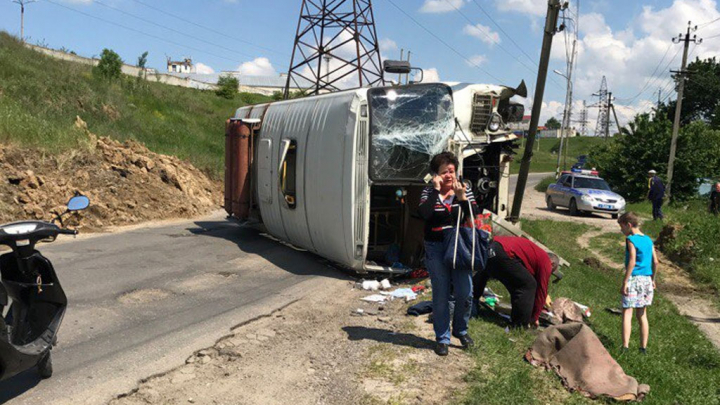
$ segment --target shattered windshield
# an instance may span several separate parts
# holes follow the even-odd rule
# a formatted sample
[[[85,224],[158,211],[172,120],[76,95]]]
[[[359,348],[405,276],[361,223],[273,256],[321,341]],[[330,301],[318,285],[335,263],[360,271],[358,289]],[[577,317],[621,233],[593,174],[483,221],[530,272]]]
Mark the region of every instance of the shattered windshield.
[[[443,151],[455,128],[452,98],[450,88],[441,84],[430,84],[395,88],[383,88],[371,89],[368,93],[371,117],[371,163],[370,174],[372,179],[378,181],[421,181],[429,170],[429,163],[432,156]]]

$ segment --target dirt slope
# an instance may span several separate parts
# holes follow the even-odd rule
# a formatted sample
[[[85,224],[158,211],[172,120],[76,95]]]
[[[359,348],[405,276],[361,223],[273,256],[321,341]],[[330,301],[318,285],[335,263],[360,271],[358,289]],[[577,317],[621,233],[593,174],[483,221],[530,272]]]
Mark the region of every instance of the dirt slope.
[[[103,137],[99,138],[90,132],[82,119],[77,117],[75,126],[81,131],[85,132],[87,141],[82,147],[62,154],[50,155],[38,150],[24,149],[8,145],[0,145],[0,213],[0,224],[23,219],[39,219],[50,220],[54,213],[64,210],[66,201],[77,192],[89,196],[91,207],[68,221],[69,225],[77,225],[86,230],[99,230],[110,226],[136,223],[148,220],[197,216],[218,208],[222,197],[220,183],[212,180],[190,164],[172,156],[162,155],[151,152],[143,145],[134,141],[119,142]]]

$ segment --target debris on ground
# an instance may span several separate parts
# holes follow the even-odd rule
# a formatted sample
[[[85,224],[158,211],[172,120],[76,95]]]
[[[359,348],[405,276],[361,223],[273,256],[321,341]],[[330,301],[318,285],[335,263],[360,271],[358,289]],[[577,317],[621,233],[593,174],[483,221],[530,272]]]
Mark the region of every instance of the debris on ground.
[[[26,219],[50,220],[57,213],[64,211],[66,202],[77,192],[89,196],[91,203],[89,208],[70,217],[68,225],[79,226],[85,231],[152,220],[198,216],[220,207],[222,192],[221,184],[211,179],[189,163],[176,157],[153,153],[138,141],[128,140],[123,143],[104,137],[98,137],[89,131],[86,123],[77,116],[75,127],[87,134],[86,142],[80,147],[54,155],[38,150],[17,147],[10,145],[0,145],[0,194],[4,196],[0,204],[0,223]]]
[[[615,361],[589,326],[582,323],[570,323],[550,327],[539,334],[532,347],[525,355],[526,360],[536,366],[543,366],[556,372],[561,379],[564,386],[571,391],[577,391],[584,395],[592,398],[603,397],[609,397],[619,401],[628,401],[641,400],[649,392],[650,388],[647,384],[639,384],[636,379],[625,374],[621,366]]]

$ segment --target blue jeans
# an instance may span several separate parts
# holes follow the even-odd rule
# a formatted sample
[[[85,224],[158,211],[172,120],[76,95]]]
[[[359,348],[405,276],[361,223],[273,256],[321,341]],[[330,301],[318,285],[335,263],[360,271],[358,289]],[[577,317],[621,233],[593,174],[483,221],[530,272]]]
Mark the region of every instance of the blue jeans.
[[[452,335],[458,337],[466,335],[472,306],[472,274],[470,269],[452,269],[446,266],[443,260],[445,250],[443,242],[437,242],[425,241],[425,263],[431,279],[432,287],[433,323],[437,343],[449,344],[451,336],[450,327],[450,314],[449,301],[454,295],[455,301],[452,324],[453,328]]]

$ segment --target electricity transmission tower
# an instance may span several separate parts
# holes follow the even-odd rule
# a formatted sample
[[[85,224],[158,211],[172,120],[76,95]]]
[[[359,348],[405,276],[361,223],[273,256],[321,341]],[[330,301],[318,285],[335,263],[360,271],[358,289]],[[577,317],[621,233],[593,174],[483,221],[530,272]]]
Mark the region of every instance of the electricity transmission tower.
[[[302,89],[306,94],[315,94],[340,90],[344,87],[384,85],[384,80],[371,0],[303,0],[300,13],[284,94],[288,99],[291,86]],[[324,72],[322,60],[326,60],[326,67]]]
[[[606,77],[603,75],[600,89],[597,93],[593,93],[593,96],[599,97],[598,103],[591,105],[591,107],[598,107],[599,111],[597,119],[596,127],[594,136],[598,137],[599,136],[607,137],[608,131],[609,110],[608,107],[608,91]]]
[[[587,136],[587,130],[588,132],[587,126],[588,122],[588,112],[586,102],[584,99],[582,102],[582,108],[579,114],[579,119],[571,121],[580,124],[580,131],[581,136]]]
[[[15,3],[19,4],[21,9],[21,23],[20,38],[21,42],[24,42],[24,16],[25,6],[28,4],[36,2],[38,0],[11,0]]]

